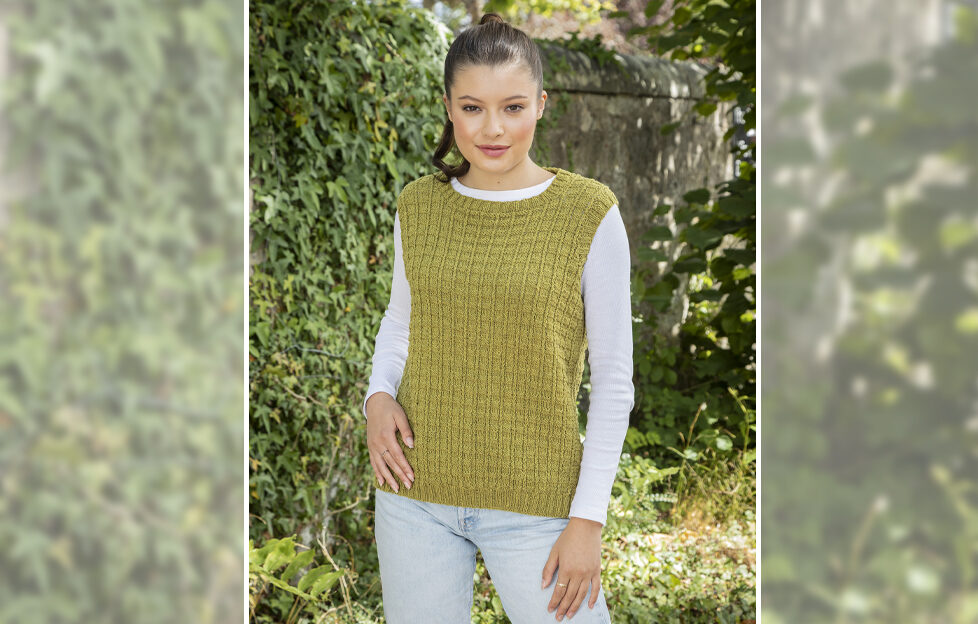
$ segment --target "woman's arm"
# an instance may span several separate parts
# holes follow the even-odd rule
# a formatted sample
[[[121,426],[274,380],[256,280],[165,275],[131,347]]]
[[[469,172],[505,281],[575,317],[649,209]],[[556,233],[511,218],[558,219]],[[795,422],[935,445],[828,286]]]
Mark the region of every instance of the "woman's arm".
[[[390,301],[381,322],[375,341],[375,348],[372,360],[372,369],[365,398],[362,405],[362,411],[366,419],[366,402],[372,394],[381,391],[385,392],[396,398],[408,354],[409,326],[411,306],[409,285],[405,273],[399,223],[399,214],[396,210],[393,232],[395,254]]]
[[[585,438],[579,480],[569,515],[605,524],[608,506],[631,411],[634,405],[633,366],[632,360],[633,346],[630,292],[630,258],[627,234],[619,209],[616,204],[610,208],[597,229],[582,273],[582,296],[584,301],[591,388]]]

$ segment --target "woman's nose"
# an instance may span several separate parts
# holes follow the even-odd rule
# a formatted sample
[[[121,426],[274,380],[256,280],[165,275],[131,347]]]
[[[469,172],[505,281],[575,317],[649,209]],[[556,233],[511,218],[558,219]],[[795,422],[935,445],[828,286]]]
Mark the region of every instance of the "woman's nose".
[[[487,122],[484,128],[485,135],[491,137],[496,137],[502,133],[502,123],[496,118],[490,115],[491,116],[487,116]]]

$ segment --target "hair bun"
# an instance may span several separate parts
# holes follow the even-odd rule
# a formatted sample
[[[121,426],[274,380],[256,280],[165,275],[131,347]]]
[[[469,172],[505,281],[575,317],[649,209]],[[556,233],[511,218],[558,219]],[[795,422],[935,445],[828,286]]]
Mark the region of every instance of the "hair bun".
[[[486,24],[492,22],[505,23],[502,17],[498,14],[494,12],[491,12],[484,14],[479,23],[479,25]]]

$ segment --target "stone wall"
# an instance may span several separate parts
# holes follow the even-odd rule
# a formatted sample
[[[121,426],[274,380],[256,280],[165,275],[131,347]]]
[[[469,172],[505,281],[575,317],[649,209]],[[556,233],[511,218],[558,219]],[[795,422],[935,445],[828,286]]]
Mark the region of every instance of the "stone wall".
[[[603,68],[590,56],[555,45],[540,45],[545,64],[553,68],[554,78],[545,81],[544,88],[548,95],[543,116],[556,115],[553,126],[538,130],[532,156],[537,164],[563,167],[602,181],[616,193],[629,236],[633,258],[638,244],[636,240],[651,224],[674,226],[669,213],[653,220],[652,212],[660,202],[666,201],[675,205],[683,193],[694,188],[714,185],[733,176],[733,163],[728,144],[722,137],[730,126],[730,103],[722,103],[710,118],[702,118],[691,109],[705,97],[701,79],[709,70],[691,62],[677,62],[648,57],[618,55],[624,66],[624,71],[608,64]],[[675,132],[664,136],[659,133],[663,125],[680,120],[686,113],[690,113]],[[676,250],[664,249],[674,259]]]

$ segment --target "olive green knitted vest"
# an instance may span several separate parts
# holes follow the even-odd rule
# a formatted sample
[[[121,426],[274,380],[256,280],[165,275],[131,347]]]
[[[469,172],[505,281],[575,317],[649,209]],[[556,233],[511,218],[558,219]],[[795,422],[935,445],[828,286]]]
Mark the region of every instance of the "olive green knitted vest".
[[[397,439],[416,476],[411,490],[401,485],[398,495],[434,503],[505,510],[526,514],[567,518],[577,485],[582,454],[576,403],[584,366],[586,341],[581,279],[591,242],[601,221],[617,199],[611,190],[600,182],[557,167],[545,167],[557,176],[543,192],[531,198],[499,202],[466,197],[430,174],[408,183],[397,199],[405,270],[411,293],[408,357],[396,398],[406,414],[414,434],[415,449]],[[386,482],[380,489],[394,493]]]

